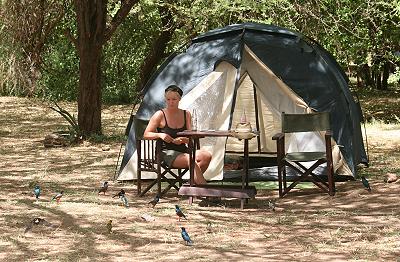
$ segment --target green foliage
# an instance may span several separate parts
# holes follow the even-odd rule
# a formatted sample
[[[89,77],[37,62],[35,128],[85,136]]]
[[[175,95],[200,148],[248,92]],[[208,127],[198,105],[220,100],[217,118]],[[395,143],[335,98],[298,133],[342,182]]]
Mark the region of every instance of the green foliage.
[[[76,101],[77,97],[77,92],[79,72],[79,60],[71,43],[60,32],[52,38],[50,44],[51,48],[48,49],[43,58],[44,64],[42,75],[39,83],[41,86],[40,91],[37,95],[53,101],[58,101],[62,100],[71,101]]]
[[[157,19],[156,6],[151,4],[143,4],[131,11],[131,15],[126,18],[123,24],[121,24],[117,31],[105,47],[104,52],[102,68],[103,72],[103,101],[107,103],[133,103],[137,97],[137,93],[135,88],[141,65],[150,45],[149,41],[157,31],[159,27]]]
[[[70,114],[69,112],[62,108],[61,108],[55,101],[54,106],[50,106],[51,109],[58,113],[67,121],[69,125],[68,128],[68,132],[65,134],[71,143],[76,143],[81,141],[83,137],[75,116]]]
[[[77,92],[79,77],[79,59],[73,45],[65,35],[66,28],[70,28],[76,32],[75,15],[71,4],[64,7],[64,17],[55,28],[53,33],[49,38],[47,42],[48,47],[43,55],[43,63],[42,76],[39,82],[40,87],[37,95],[51,101],[77,101]]]
[[[39,87],[38,82],[41,76],[43,69],[43,54],[47,46],[47,40],[50,38],[54,28],[60,21],[64,14],[62,2],[53,0],[23,0],[19,1],[6,1],[0,2],[0,19],[1,23],[0,32],[0,46],[2,47],[0,53],[1,58],[0,63],[0,88],[1,94],[10,95],[19,95],[32,96],[36,95]]]
[[[400,27],[400,4],[398,0],[378,1],[344,0],[340,1],[324,0],[298,0],[294,1],[284,0],[177,0],[140,0],[104,47],[102,61],[102,98],[104,103],[133,103],[138,95],[135,89],[138,81],[142,64],[146,57],[151,51],[152,41],[163,31],[159,10],[159,6],[166,7],[173,16],[172,26],[176,27],[175,34],[165,50],[167,55],[186,43],[195,36],[212,29],[236,23],[247,22],[257,22],[277,25],[299,31],[317,41],[334,55],[345,70],[349,64],[370,66],[374,75],[378,75],[382,69],[382,65],[388,60],[395,69],[400,67],[400,57],[394,54],[399,51]],[[73,45],[64,34],[65,28],[70,28],[76,33],[76,18],[71,2],[67,1],[64,7],[64,17],[47,37],[41,56],[37,81],[28,74],[31,65],[26,63],[27,59],[22,48],[27,42],[21,42],[23,38],[10,34],[11,18],[19,16],[2,13],[2,17],[11,17],[0,21],[0,94],[5,95],[26,95],[32,90],[34,95],[53,100],[76,100],[79,77],[79,60]],[[116,0],[108,1],[109,23],[111,16],[117,12],[121,2]],[[393,71],[388,82],[394,87],[399,86],[399,69]],[[30,6],[29,12],[35,12],[39,9]],[[23,88],[32,82],[36,87]],[[27,36],[31,36],[30,32],[22,31]],[[57,3],[54,1],[46,0],[46,3]],[[18,27],[13,27],[14,32],[18,32]],[[0,6],[4,7],[6,2],[1,2]],[[29,17],[26,11],[23,17]],[[31,14],[33,19],[35,14]]]

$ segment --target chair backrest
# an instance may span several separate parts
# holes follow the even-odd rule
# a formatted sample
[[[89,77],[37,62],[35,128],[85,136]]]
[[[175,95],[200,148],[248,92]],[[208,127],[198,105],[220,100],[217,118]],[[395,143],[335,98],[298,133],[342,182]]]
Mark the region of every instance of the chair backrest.
[[[135,130],[136,145],[138,161],[138,168],[142,171],[148,171],[157,172],[158,156],[159,154],[157,144],[158,140],[149,140],[143,139],[143,134],[148,124],[149,120],[145,120],[139,119],[134,116],[133,118],[133,122]]]
[[[286,133],[299,132],[322,131],[330,130],[330,123],[329,112],[318,112],[306,114],[287,114],[283,112],[282,115],[282,132]]]
[[[144,120],[136,118],[136,116],[133,117],[133,122],[135,130],[135,135],[136,139],[140,139],[140,141],[143,137],[143,134],[149,122],[149,120]]]

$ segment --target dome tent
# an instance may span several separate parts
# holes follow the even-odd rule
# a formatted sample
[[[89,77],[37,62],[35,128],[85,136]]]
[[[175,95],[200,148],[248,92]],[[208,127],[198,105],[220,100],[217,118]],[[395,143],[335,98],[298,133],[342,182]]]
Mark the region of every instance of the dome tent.
[[[276,146],[271,138],[276,133],[280,131],[281,112],[292,113],[299,113],[315,111],[329,111],[334,144],[333,149],[335,172],[341,175],[356,176],[356,164],[368,162],[364,147],[360,124],[361,117],[359,108],[354,101],[347,84],[348,80],[343,71],[331,55],[315,42],[296,32],[276,26],[252,23],[243,23],[213,30],[194,38],[189,46],[167,59],[154,74],[143,90],[143,99],[135,116],[136,121],[131,124],[128,139],[118,175],[118,180],[131,180],[136,178],[136,153],[135,138],[140,129],[138,125],[143,120],[148,120],[158,110],[164,108],[164,88],[173,84],[180,86],[184,93],[180,104],[180,108],[189,110],[196,109],[201,129],[228,130],[235,127],[244,111],[253,128],[260,132],[260,136],[249,141],[250,156],[258,156],[276,153]],[[227,152],[239,152],[243,149],[241,142],[234,138],[202,138],[202,147],[212,152],[213,158],[209,168],[204,175],[208,179],[220,180],[224,178],[223,167]],[[302,137],[294,136],[290,138],[288,150],[300,149],[305,151],[319,149],[322,145],[322,134],[304,134]],[[267,167],[257,171],[260,175],[272,172]],[[311,138],[317,138],[315,143],[310,143]]]

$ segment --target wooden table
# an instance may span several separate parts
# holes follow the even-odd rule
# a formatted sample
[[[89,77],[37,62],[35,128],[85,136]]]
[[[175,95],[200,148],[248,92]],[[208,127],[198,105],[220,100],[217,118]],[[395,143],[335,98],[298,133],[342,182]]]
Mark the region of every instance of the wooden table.
[[[178,193],[180,195],[184,195],[189,196],[189,204],[192,204],[194,196],[222,197],[237,198],[241,199],[241,208],[244,209],[244,202],[250,198],[254,198],[256,194],[256,190],[254,186],[249,186],[249,181],[248,176],[249,170],[249,154],[248,143],[249,139],[244,139],[244,151],[243,149],[244,158],[242,178],[241,186],[223,185],[212,185],[208,184],[202,185],[194,185],[194,167],[196,151],[200,146],[200,138],[211,137],[230,137],[234,134],[230,131],[194,131],[184,130],[186,131],[176,133],[179,136],[189,137],[190,164],[189,168],[190,176],[189,184],[181,187]]]

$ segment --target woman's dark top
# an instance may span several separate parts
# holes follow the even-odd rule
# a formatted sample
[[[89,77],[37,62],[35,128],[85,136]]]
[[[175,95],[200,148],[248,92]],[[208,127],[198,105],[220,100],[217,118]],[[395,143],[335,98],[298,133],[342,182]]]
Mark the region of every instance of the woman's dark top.
[[[181,132],[187,129],[186,126],[186,112],[187,111],[183,110],[184,118],[184,123],[183,127],[175,129],[169,127],[167,121],[166,116],[163,110],[161,110],[164,116],[165,122],[165,127],[161,128],[157,128],[157,131],[160,132],[165,133],[169,135],[173,138],[179,137],[177,135],[178,132]],[[163,140],[162,146],[162,150],[173,150],[178,151],[183,153],[187,153],[188,151],[188,147],[184,144],[177,145],[173,143],[167,143]]]

